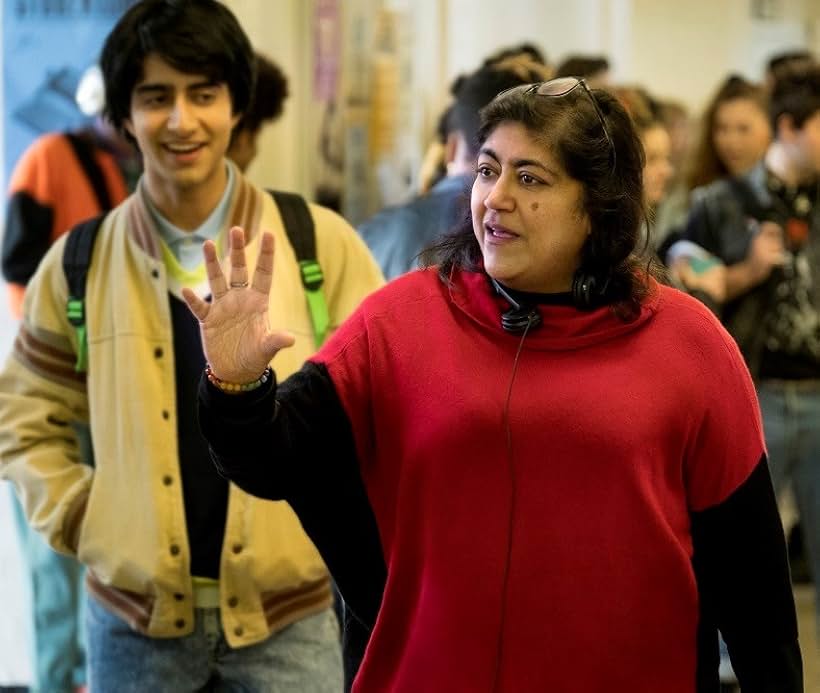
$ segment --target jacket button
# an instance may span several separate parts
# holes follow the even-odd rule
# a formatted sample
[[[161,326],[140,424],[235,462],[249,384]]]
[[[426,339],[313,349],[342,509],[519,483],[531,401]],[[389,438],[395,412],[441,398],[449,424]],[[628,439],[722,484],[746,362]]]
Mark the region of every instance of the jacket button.
[[[242,552],[243,548],[241,544],[235,544],[232,546],[232,550],[234,554],[238,554]]]
[[[176,628],[181,629],[185,627],[185,623],[184,619],[176,619],[175,624]]]
[[[151,271],[151,274],[154,279],[159,278],[160,274],[159,270],[157,268],[153,268]]]
[[[154,351],[154,357],[158,359],[162,357],[163,355],[163,349],[160,347],[156,347]]]
[[[170,417],[168,410],[163,410],[162,413],[162,417],[164,420],[168,420]]]
[[[170,547],[170,551],[171,555],[176,556],[180,553],[180,549],[178,545],[174,544],[173,543]]]
[[[237,597],[233,596],[229,598],[227,603],[229,607],[233,608],[237,606],[239,601]]]
[[[177,601],[183,601],[184,599],[184,595],[181,593],[174,593],[174,599]]]
[[[234,634],[238,637],[242,636],[244,632],[243,628],[241,626],[237,626],[234,630]]]
[[[162,480],[162,481],[165,486],[169,486],[172,484],[173,480],[171,476],[167,475],[165,475]]]

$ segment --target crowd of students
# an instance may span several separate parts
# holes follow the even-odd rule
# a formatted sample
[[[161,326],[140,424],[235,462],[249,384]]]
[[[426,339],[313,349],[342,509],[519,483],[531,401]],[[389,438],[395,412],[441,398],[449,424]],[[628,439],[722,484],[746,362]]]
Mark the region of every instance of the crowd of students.
[[[140,0],[125,13],[105,41],[100,61],[105,122],[119,137],[117,146],[94,140],[52,136],[32,147],[13,176],[2,261],[22,323],[12,352],[0,374],[0,475],[13,483],[24,521],[66,558],[45,573],[84,567],[86,643],[48,618],[37,618],[37,690],[70,691],[87,683],[93,692],[154,690],[393,691],[714,691],[719,684],[719,632],[734,681],[751,691],[802,691],[801,656],[778,496],[791,487],[804,537],[809,577],[820,575],[820,67],[809,53],[773,58],[765,85],[731,75],[719,86],[696,129],[681,105],[656,98],[638,85],[612,85],[605,56],[570,56],[554,69],[531,43],[504,49],[455,82],[415,200],[382,211],[356,230],[330,209],[259,189],[243,176],[262,124],[280,114],[288,82],[250,43],[232,13],[216,0]],[[97,215],[82,296],[71,295],[64,256],[81,220]],[[48,143],[111,175],[60,176],[42,154]],[[130,146],[144,168],[129,193],[115,166]],[[66,598],[63,619],[75,622],[76,602]]]

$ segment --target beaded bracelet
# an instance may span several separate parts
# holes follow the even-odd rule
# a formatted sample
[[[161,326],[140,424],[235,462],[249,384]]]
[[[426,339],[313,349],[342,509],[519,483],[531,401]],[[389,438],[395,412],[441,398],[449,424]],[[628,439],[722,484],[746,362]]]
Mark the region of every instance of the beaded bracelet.
[[[211,369],[210,364],[206,364],[205,373],[208,381],[218,389],[229,394],[237,394],[247,392],[255,389],[261,386],[269,380],[272,376],[272,370],[270,366],[267,367],[260,377],[253,381],[248,383],[233,383],[221,380],[215,375]]]

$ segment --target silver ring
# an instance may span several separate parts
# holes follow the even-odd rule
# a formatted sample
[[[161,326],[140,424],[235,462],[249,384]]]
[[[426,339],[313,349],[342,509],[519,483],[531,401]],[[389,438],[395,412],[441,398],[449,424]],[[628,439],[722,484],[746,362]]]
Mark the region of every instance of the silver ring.
[[[242,282],[230,282],[230,288],[245,288],[249,286],[249,281],[246,281]]]

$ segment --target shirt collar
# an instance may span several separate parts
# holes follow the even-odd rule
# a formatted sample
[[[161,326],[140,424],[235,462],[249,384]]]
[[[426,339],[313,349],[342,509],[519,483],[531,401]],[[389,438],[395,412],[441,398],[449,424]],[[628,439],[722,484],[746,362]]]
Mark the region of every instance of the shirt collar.
[[[170,248],[175,249],[184,241],[195,241],[197,246],[206,240],[216,240],[223,228],[227,219],[229,203],[235,187],[236,177],[232,167],[226,163],[227,179],[225,190],[216,207],[200,226],[192,231],[183,230],[173,224],[161,214],[148,195],[144,185],[139,185],[140,193],[146,206],[150,213],[160,237]]]

